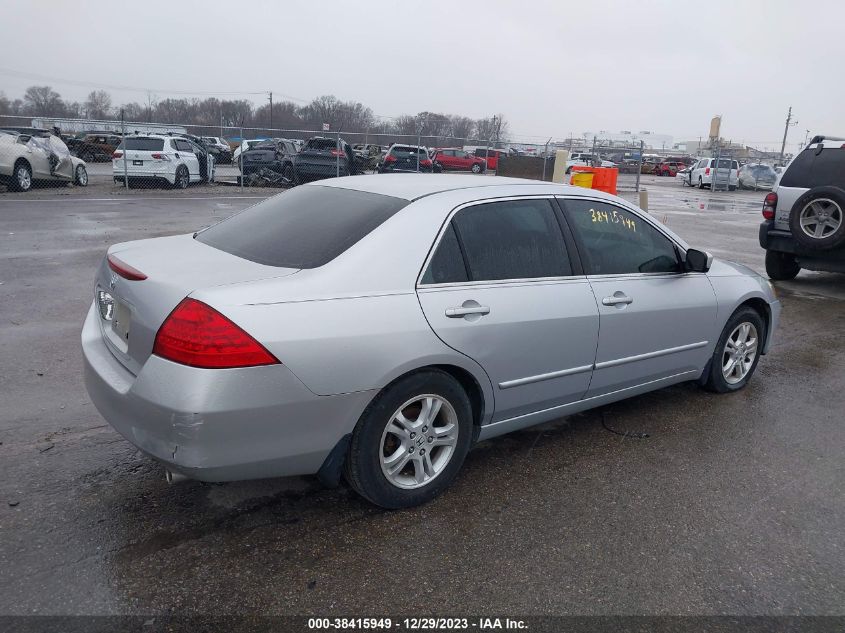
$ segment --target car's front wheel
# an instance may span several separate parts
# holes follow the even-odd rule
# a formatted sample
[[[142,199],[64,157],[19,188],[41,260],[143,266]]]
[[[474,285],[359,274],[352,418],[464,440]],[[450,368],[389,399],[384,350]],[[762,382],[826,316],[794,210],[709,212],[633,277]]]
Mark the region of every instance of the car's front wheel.
[[[360,419],[353,434],[345,465],[346,478],[354,490],[373,503],[385,508],[394,509],[413,506],[429,501],[445,490],[454,479],[470,447],[472,432],[472,410],[467,394],[458,382],[448,374],[439,370],[425,370],[401,378],[385,389],[369,406]]]
[[[751,378],[757,366],[766,336],[765,324],[760,314],[751,307],[745,306],[737,310],[729,319],[716,345],[704,385],[708,390],[720,393],[735,391],[743,388]]]
[[[471,171],[476,174],[480,173],[481,171],[481,167],[480,163],[474,163],[471,168]]]

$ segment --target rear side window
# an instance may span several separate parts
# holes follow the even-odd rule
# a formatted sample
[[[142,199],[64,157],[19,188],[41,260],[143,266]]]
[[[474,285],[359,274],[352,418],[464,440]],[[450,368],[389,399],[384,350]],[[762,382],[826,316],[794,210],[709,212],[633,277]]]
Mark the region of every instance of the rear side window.
[[[453,225],[449,224],[436,250],[422,279],[422,284],[456,283],[469,281],[465,264]]]
[[[326,264],[345,251],[408,204],[408,200],[341,188],[310,185],[297,187],[260,203],[198,234],[196,240],[245,259],[265,265],[293,268],[315,268]]]
[[[830,186],[845,187],[845,149],[837,148],[825,148],[815,158],[810,175],[809,187]]]
[[[164,140],[155,138],[127,138],[119,147],[130,150],[143,151],[162,151],[164,148]]]
[[[814,155],[815,149],[805,149],[793,160],[783,175],[781,181],[781,186],[792,187],[810,187],[810,175],[815,156]]]
[[[549,200],[523,200],[496,202],[471,206],[460,211],[455,215],[453,222],[459,241],[464,248],[470,281],[555,277],[572,275],[571,268],[561,229]]]

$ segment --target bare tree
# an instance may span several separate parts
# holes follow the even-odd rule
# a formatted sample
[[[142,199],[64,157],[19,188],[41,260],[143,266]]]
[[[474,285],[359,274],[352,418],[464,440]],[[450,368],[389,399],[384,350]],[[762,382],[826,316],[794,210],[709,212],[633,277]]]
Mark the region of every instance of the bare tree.
[[[450,115],[451,130],[450,134],[453,139],[460,139],[464,140],[468,139],[472,136],[475,125],[474,121],[468,117],[457,115]]]
[[[105,119],[111,114],[112,102],[110,95],[106,92],[102,90],[96,90],[89,93],[85,103],[84,108],[87,114],[87,118],[92,119]]]
[[[11,104],[9,100],[5,95],[6,94],[0,91],[0,115],[5,114],[11,114]]]
[[[24,97],[24,102],[27,113],[37,116],[63,116],[65,113],[65,105],[60,95],[49,86],[29,86],[25,92]]]

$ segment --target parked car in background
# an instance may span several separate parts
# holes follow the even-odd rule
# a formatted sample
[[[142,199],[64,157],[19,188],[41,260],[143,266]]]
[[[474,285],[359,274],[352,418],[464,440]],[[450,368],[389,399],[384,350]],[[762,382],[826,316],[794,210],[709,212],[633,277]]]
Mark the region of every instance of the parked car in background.
[[[242,140],[239,146],[234,151],[232,157],[232,162],[236,164],[240,168],[240,156],[242,152],[252,148],[261,143],[271,139],[264,138],[259,139],[250,139]]]
[[[727,183],[730,191],[735,190],[738,185],[738,161],[724,158],[718,159],[718,168],[716,158],[702,158],[693,167],[690,177],[690,182],[691,186],[697,186],[701,189],[712,186],[714,175],[718,183]]]
[[[66,134],[62,134],[61,137],[72,155],[78,157],[87,163],[110,161],[112,152],[107,152],[105,147],[97,144],[89,143],[84,140],[84,135],[78,136]]]
[[[218,164],[228,164],[232,162],[232,157],[233,153],[229,144],[219,137],[200,137],[209,151],[215,158],[215,162]]]
[[[610,160],[603,159],[600,157],[594,157],[592,154],[583,152],[573,152],[569,157],[566,163],[566,173],[569,174],[573,166],[592,166],[598,162],[598,166],[608,168],[616,166],[616,163]]]
[[[770,283],[746,267],[719,260],[690,246],[647,213],[621,199],[598,191],[521,179],[399,175],[389,179],[374,175],[325,181],[294,188],[198,232],[111,245],[96,270],[91,304],[81,334],[85,384],[95,407],[122,436],[166,468],[167,476],[213,482],[312,474],[328,485],[337,485],[342,475],[363,498],[388,509],[427,503],[451,485],[473,443],[679,383],[695,382],[717,393],[739,392],[751,379],[762,355],[770,349],[781,310]]]
[[[766,271],[773,280],[786,280],[794,278],[802,268],[819,271],[845,272],[845,137],[815,136],[807,147],[792,159],[771,192],[766,195],[762,212],[764,220],[760,227],[759,243],[766,251]]]
[[[479,157],[486,160],[486,169],[495,171],[498,167],[498,163],[499,159],[508,156],[509,152],[506,150],[491,148],[479,148],[474,151],[475,156]]]
[[[20,128],[15,130],[9,129],[0,129],[0,182],[14,191],[29,191],[36,183],[63,182],[84,186],[88,185],[88,175],[85,162],[78,157],[72,156],[68,148],[61,138],[44,130]]]
[[[259,171],[265,168],[280,174],[293,181],[293,156],[298,152],[295,143],[287,139],[273,139],[261,142],[244,152],[241,157],[241,173],[245,176]]]
[[[361,171],[366,170],[375,170],[382,157],[384,148],[380,145],[376,144],[357,144],[352,146],[353,152],[358,163]]]
[[[486,163],[485,159],[469,153],[457,148],[442,148],[436,150],[431,158],[434,164],[440,166],[443,171],[470,171],[474,173],[480,173],[486,170]]]
[[[388,150],[385,156],[378,167],[378,173],[395,173],[404,172],[409,173],[414,172],[433,173],[433,162],[430,158],[426,147],[401,144],[393,144]]]
[[[350,145],[342,139],[327,137],[312,137],[306,141],[302,149],[292,157],[292,180],[297,184],[322,179],[353,175],[359,172],[353,151]]]
[[[198,160],[201,179],[204,182],[213,182],[214,178],[214,169],[215,159],[207,144],[199,137],[188,134],[167,134],[174,137],[179,137],[188,140],[191,146],[191,150],[196,156]]]
[[[658,164],[655,169],[655,175],[660,176],[666,176],[673,177],[681,170],[685,169],[686,165],[684,163],[675,161],[666,161]]]
[[[114,133],[87,133],[80,137],[78,141],[72,144],[73,148],[73,153],[85,162],[89,162],[106,161],[110,160],[113,153],[120,144],[122,140],[121,136]]]
[[[777,178],[777,174],[772,166],[761,164],[746,164],[739,169],[738,176],[738,188],[743,189],[764,190],[772,190]]]
[[[208,178],[202,175],[200,161],[196,147],[188,139],[178,136],[152,134],[128,135],[113,154],[113,179],[120,184],[127,176],[131,183],[160,181],[179,188],[186,188],[192,183],[198,183]],[[206,167],[206,171],[211,168],[213,174],[213,158],[206,154],[206,160],[211,161]]]
[[[692,186],[691,181],[692,165],[678,169],[675,175],[676,180],[680,181],[683,185]]]

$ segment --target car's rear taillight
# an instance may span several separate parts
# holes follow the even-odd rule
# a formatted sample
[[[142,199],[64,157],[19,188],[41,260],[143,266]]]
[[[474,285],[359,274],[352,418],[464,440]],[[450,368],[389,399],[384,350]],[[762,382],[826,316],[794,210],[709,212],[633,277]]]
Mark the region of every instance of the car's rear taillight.
[[[387,155],[384,160],[385,163],[395,162],[396,161],[396,157],[392,155]]]
[[[762,211],[763,217],[768,220],[773,220],[775,217],[776,208],[778,199],[777,193],[771,192],[765,196]]]
[[[107,257],[109,268],[120,276],[128,280],[135,281],[139,281],[147,279],[147,275],[127,264],[114,255],[110,254]]]
[[[185,298],[168,316],[156,334],[153,350],[153,354],[174,362],[194,367],[214,369],[235,368],[280,364],[279,360],[250,335],[226,317],[208,305],[195,299]]]
[[[420,161],[420,166],[425,167],[430,167],[432,164],[431,160],[425,159]]]
[[[332,156],[338,157],[339,156],[344,156],[345,154],[342,150],[334,149],[331,151]]]
[[[710,171],[711,171],[710,167],[707,167],[705,170],[705,175],[710,175]]]
[[[114,151],[112,157],[113,155],[113,159],[118,159],[122,157],[123,156],[123,152],[121,151]]]
[[[151,153],[151,158],[159,160],[168,160],[168,156],[162,153]]]

